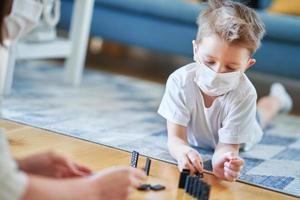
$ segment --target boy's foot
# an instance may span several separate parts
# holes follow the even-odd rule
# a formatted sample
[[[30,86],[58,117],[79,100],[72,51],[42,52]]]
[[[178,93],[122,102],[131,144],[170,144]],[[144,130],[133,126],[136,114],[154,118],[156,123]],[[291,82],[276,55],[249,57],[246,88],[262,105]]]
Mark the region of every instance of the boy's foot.
[[[292,109],[293,103],[292,99],[288,93],[283,85],[279,83],[274,83],[271,85],[270,92],[269,96],[274,96],[278,98],[281,104],[281,107],[280,112],[288,112]]]

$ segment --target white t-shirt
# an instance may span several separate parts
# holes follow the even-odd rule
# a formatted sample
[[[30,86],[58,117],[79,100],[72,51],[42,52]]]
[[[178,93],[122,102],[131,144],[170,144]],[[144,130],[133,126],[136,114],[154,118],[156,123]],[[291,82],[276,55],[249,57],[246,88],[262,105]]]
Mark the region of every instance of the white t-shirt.
[[[41,14],[43,9],[43,7],[40,1],[36,0],[14,0],[13,3],[12,11],[11,11],[10,15],[4,18],[3,31],[3,38],[11,40],[15,40],[18,39],[28,33],[39,23]]]
[[[6,140],[5,136],[1,129],[0,130],[0,199],[3,200],[17,200],[21,198],[21,197],[24,193],[28,185],[28,179],[26,174],[19,170],[17,165],[16,163],[11,156],[9,152],[9,147]]]
[[[187,127],[187,134],[188,142],[193,145],[208,149],[214,149],[219,142],[230,144],[245,144],[245,150],[250,149],[254,144],[259,142],[263,134],[262,130],[256,119],[256,106],[257,94],[255,88],[245,74],[242,75],[239,86],[235,89],[222,96],[218,97],[209,108],[205,107],[203,98],[200,89],[194,80],[196,75],[197,67],[196,63],[191,63],[177,70],[171,74],[167,82],[165,92],[158,113],[170,122]]]
[[[23,172],[19,170],[17,164],[11,156],[9,152],[9,147],[6,140],[5,135],[0,128],[0,200],[19,200],[26,190],[28,185],[28,179],[27,175]],[[4,38],[9,39],[14,39],[19,36],[26,33],[31,30],[36,23],[38,23],[42,10],[42,6],[40,2],[35,0],[14,0],[12,13],[4,19],[3,34]],[[1,116],[2,104],[2,100],[0,96],[0,118]],[[2,56],[0,59],[3,59]]]

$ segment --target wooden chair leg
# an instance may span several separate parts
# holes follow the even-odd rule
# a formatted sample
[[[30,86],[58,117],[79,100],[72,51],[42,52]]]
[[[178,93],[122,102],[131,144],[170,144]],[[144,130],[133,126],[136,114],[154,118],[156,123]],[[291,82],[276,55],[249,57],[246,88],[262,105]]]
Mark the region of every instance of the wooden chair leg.
[[[13,76],[15,64],[15,56],[14,45],[12,44],[7,48],[2,47],[2,48],[0,51],[1,57],[0,70],[0,95],[2,96],[10,94],[12,86],[13,80]]]

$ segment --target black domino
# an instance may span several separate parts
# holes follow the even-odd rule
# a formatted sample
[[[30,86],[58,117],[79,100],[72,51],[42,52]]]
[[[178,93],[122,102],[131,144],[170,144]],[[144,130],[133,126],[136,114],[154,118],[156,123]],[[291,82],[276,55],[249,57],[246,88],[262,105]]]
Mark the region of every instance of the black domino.
[[[190,178],[191,180],[192,176],[187,176],[186,179],[185,183],[185,187],[184,188],[186,193],[188,193],[189,186],[190,184]]]
[[[199,180],[199,181],[196,194],[197,199],[201,199],[202,190],[203,184],[204,182],[201,180]]]
[[[199,180],[197,176],[194,176],[193,179],[193,183],[191,189],[191,193],[189,194],[193,196],[195,191],[196,191],[196,185],[198,180]]]
[[[195,178],[193,175],[190,180],[189,186],[188,188],[188,192],[191,196],[192,195],[193,185],[194,187]]]
[[[189,170],[181,171],[179,183],[179,188],[181,188],[183,183],[184,183],[184,188],[185,192],[198,199],[199,200],[208,200],[209,198],[211,186],[202,180],[203,176],[203,174],[202,173],[198,173],[192,176],[193,175],[187,175],[189,174]],[[184,178],[185,176],[185,180],[184,182]]]
[[[196,178],[194,183],[193,186],[192,191],[192,195],[193,197],[197,197],[197,189],[199,185],[200,180],[197,178]]]
[[[141,191],[146,191],[150,189],[151,189],[151,185],[149,184],[141,184],[137,189]]]
[[[150,187],[152,189],[150,190],[157,191],[164,190],[165,188],[165,186],[158,184],[156,185],[154,185]]]
[[[183,169],[181,173],[180,174],[179,182],[178,187],[180,188],[184,188],[185,186],[185,182],[186,184],[187,177],[190,173],[190,170],[186,169]]]
[[[202,191],[201,198],[199,199],[204,200],[208,200],[209,198],[210,190],[211,186],[205,183],[204,182],[202,189]]]
[[[145,169],[144,169],[147,176],[149,176],[150,169],[151,163],[151,161],[148,157],[146,160]]]
[[[138,163],[139,153],[135,151],[132,152],[131,161],[131,166],[135,168],[137,168]]]

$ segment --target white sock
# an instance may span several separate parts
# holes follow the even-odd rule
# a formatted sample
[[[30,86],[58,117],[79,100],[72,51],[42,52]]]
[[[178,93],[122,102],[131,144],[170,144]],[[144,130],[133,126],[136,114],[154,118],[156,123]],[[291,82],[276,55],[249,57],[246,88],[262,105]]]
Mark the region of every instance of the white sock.
[[[283,112],[288,112],[292,109],[293,103],[292,99],[288,93],[283,85],[279,83],[274,83],[271,85],[270,92],[269,96],[274,96],[278,98],[279,99],[281,104],[281,108],[280,111]]]

